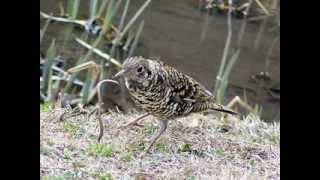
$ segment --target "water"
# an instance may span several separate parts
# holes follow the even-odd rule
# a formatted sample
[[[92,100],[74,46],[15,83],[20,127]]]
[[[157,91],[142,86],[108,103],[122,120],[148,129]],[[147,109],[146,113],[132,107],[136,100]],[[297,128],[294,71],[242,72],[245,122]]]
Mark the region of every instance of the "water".
[[[137,49],[135,54],[147,57],[158,57],[165,62],[190,75],[200,82],[212,92],[214,88],[215,80],[221,61],[227,35],[227,19],[225,15],[209,15],[200,11],[196,1],[188,0],[153,0],[140,19],[145,19],[145,24],[141,38],[143,46]],[[259,104],[263,106],[263,112],[262,117],[266,120],[279,120],[280,106],[280,101],[272,101],[266,89],[272,87],[276,86],[280,87],[280,41],[276,43],[270,56],[269,68],[268,69],[271,79],[271,83],[265,83],[261,89],[261,83],[257,83],[252,80],[251,76],[266,70],[266,58],[270,47],[275,38],[280,36],[279,30],[272,31],[272,19],[268,20],[266,27],[262,32],[259,46],[255,49],[255,44],[261,23],[248,23],[242,40],[239,47],[238,45],[238,35],[243,21],[232,18],[233,36],[231,43],[232,49],[241,48],[240,58],[236,63],[230,75],[229,86],[226,93],[227,97],[224,103],[228,103],[236,94],[242,98],[245,90],[248,101],[252,104]],[[65,25],[57,23],[49,27],[44,44],[49,44],[51,37],[59,37],[65,26]],[[49,0],[42,0],[40,9],[46,13],[59,12],[57,1]],[[144,0],[135,0],[130,3],[129,13],[127,17],[131,17],[142,4]],[[82,1],[79,12],[79,16],[85,19],[89,16],[88,7],[89,1]],[[74,56],[74,52],[81,53],[76,51],[80,46],[73,42],[64,47],[66,55],[68,51]]]

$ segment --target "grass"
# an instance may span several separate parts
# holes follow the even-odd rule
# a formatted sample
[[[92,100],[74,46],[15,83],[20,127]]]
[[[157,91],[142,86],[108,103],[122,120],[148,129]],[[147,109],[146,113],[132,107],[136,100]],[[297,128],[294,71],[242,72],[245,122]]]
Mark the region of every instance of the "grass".
[[[47,156],[49,152],[49,149],[45,146],[40,146],[40,154],[45,155],[43,156]]]
[[[93,173],[93,176],[99,179],[100,180],[113,180],[112,175],[108,173]]]
[[[41,104],[40,105],[40,111],[43,112],[48,112],[50,109],[52,105],[53,104],[49,102],[45,102]]]
[[[113,155],[114,151],[114,147],[112,145],[108,145],[96,143],[93,143],[89,145],[88,150],[88,154],[91,155],[99,157],[111,157]]]
[[[166,148],[166,146],[162,139],[159,139],[155,144],[155,148],[154,146],[155,150],[155,151],[160,152],[164,152]]]
[[[54,176],[45,176],[40,179],[42,180],[70,180],[74,178],[72,174],[68,173],[63,173],[65,174]]]
[[[63,152],[63,158],[66,159],[71,159],[71,158],[73,154],[73,152],[67,148],[65,148]]]
[[[153,117],[148,117],[143,121],[144,127],[118,131],[117,127],[125,124],[138,114],[130,114],[126,115],[115,113],[103,114],[101,119],[112,118],[105,125],[104,135],[98,144],[96,140],[98,133],[96,128],[97,122],[95,116],[88,119],[83,116],[72,117],[64,122],[58,122],[59,116],[63,110],[59,109],[53,109],[49,112],[41,111],[41,115],[40,172],[42,179],[131,179],[141,177],[149,177],[155,179],[218,179],[258,179],[280,179],[280,132],[279,123],[265,123],[253,114],[242,118],[230,117],[225,121],[221,121],[216,114],[194,114],[170,122],[167,130],[151,150],[151,154],[147,154],[142,160],[138,157],[148,145],[148,141],[157,128],[157,123]],[[81,137],[70,136],[70,132],[79,132],[78,125],[84,131]],[[193,120],[198,121],[197,125],[189,124]]]
[[[181,146],[182,147],[178,149],[178,153],[181,152],[191,152],[191,149],[192,145],[190,144],[184,144]]]
[[[125,162],[129,162],[133,160],[133,156],[132,152],[124,152],[120,155],[120,159]]]
[[[70,122],[67,120],[63,122],[63,129],[73,135],[77,135],[76,134],[80,128],[81,127],[77,124],[72,122]]]

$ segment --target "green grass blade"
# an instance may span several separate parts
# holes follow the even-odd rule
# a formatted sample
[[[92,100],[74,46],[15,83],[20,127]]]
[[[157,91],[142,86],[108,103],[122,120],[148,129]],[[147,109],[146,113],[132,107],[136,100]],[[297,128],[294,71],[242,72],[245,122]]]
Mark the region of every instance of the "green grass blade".
[[[144,26],[144,21],[142,21],[139,26],[136,34],[132,45],[129,52],[128,57],[131,57],[137,46],[140,36]]]
[[[40,36],[40,44],[41,44],[43,37],[51,21],[51,19],[47,19],[45,24],[43,28],[42,29]]]
[[[103,27],[103,31],[101,32],[106,32],[106,29],[107,31],[109,27],[112,23],[113,18],[119,8],[120,4],[122,1],[123,0],[118,0],[116,4],[113,4],[116,2],[113,0],[111,0],[108,6],[106,14],[104,21]]]
[[[264,18],[260,25],[259,30],[256,37],[254,44],[254,49],[256,50],[260,47],[260,43],[263,35],[264,30],[266,29],[267,23],[268,18]]]
[[[111,0],[108,5],[104,20],[104,25],[105,27],[108,26],[114,13],[114,7],[115,9],[114,5],[115,7],[114,2],[114,0]]]
[[[121,33],[121,36],[119,40],[120,42],[121,40],[125,34],[126,34],[137,19],[142,13],[149,4],[150,4],[151,0],[147,0],[139,9],[135,14],[130,20],[127,25],[126,25]]]
[[[122,14],[120,22],[118,29],[121,32],[122,29],[124,24],[125,18],[126,17],[129,6],[130,0],[127,0]],[[110,56],[113,57],[114,55],[115,49],[120,41],[121,37],[121,35],[117,34],[115,40],[115,42],[114,42],[112,47],[110,51]]]
[[[97,16],[102,17],[102,14],[106,7],[109,0],[104,0],[101,5],[99,9],[99,11],[97,15]]]
[[[90,0],[90,19],[94,18],[97,14],[98,10],[97,12],[98,8],[98,0]]]
[[[280,36],[278,36],[274,38],[271,44],[271,45],[268,50],[267,55],[265,59],[265,72],[269,72],[270,65],[270,61],[272,53],[276,44],[280,39]]]
[[[56,55],[56,51],[55,40],[54,38],[47,52],[47,61],[45,62],[45,66],[43,72],[43,84],[42,86],[43,88],[41,92],[42,92],[44,95],[45,93],[50,101],[51,96],[51,92],[52,76],[52,69],[53,61]]]
[[[120,30],[118,31],[121,31],[123,27],[126,16],[129,8],[130,0],[127,0],[125,5],[123,11],[119,25],[118,29]]]
[[[134,36],[132,32],[130,31],[128,34],[128,36],[126,40],[124,47],[123,45],[123,50],[128,51],[128,49],[130,45],[134,38]]]
[[[107,34],[110,26],[111,26],[113,18],[117,11],[119,7],[122,0],[118,0],[116,4],[114,0],[111,0],[108,5],[104,20],[102,31],[102,33],[100,33],[100,37],[101,35],[105,35],[106,32]],[[104,65],[106,62],[106,61],[107,60],[103,59],[100,64],[102,68],[101,69],[100,79],[104,78],[106,74],[105,70]],[[93,47],[92,49],[89,51],[92,51]]]
[[[217,97],[217,90],[218,90],[221,83],[222,79],[223,72],[226,64],[227,58],[228,53],[229,55],[229,50],[231,42],[232,36],[232,15],[231,8],[229,8],[228,13],[227,19],[228,31],[227,37],[223,53],[223,55],[219,69],[216,79],[214,93]],[[231,3],[229,2],[230,4],[228,5],[232,5],[232,1]]]
[[[67,13],[69,17],[69,19],[72,13],[74,2],[74,0],[68,0],[67,5]]]
[[[80,0],[74,0],[73,2],[71,16],[72,19],[76,19],[77,17],[78,12],[80,4]]]
[[[217,98],[217,102],[220,103],[221,103],[225,93],[228,83],[229,76],[231,71],[234,66],[235,62],[239,59],[240,49],[237,49],[237,50],[233,55],[230,60],[223,74],[222,80],[220,85],[218,89]]]

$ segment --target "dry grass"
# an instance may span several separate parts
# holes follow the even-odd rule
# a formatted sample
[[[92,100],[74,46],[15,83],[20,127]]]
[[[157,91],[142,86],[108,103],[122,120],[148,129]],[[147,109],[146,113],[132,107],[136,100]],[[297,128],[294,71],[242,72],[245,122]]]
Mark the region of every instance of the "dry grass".
[[[68,119],[64,122],[59,122],[59,116],[63,110],[56,109],[41,112],[41,120],[40,169],[41,179],[138,179],[142,177],[152,179],[280,179],[280,154],[279,150],[280,132],[279,124],[267,124],[252,115],[240,120],[232,117],[222,121],[211,114],[195,114],[170,122],[169,127],[158,142],[152,149],[152,153],[147,155],[144,159],[138,158],[147,142],[157,127],[157,122],[151,116],[143,121],[144,128],[133,128],[128,130],[118,131],[117,128],[136,117],[137,113],[126,115],[111,113],[103,115],[105,126],[105,132],[100,144],[96,143],[97,129],[97,120],[93,117],[87,119],[82,115]]]

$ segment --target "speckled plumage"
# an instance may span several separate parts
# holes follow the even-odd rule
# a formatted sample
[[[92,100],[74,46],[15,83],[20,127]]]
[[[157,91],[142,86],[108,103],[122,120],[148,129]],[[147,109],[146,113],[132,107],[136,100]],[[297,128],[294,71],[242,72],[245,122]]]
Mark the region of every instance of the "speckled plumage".
[[[160,133],[154,137],[155,141],[165,130],[167,125],[167,121],[179,117],[188,115],[194,112],[199,112],[207,110],[216,110],[231,114],[236,114],[236,113],[223,107],[215,102],[214,96],[199,83],[189,76],[181,72],[170,66],[165,64],[161,61],[157,60],[146,59],[142,57],[132,57],[125,60],[123,64],[123,69],[115,76],[123,75],[126,86],[128,89],[132,99],[136,104],[148,113],[158,118],[161,123]]]

